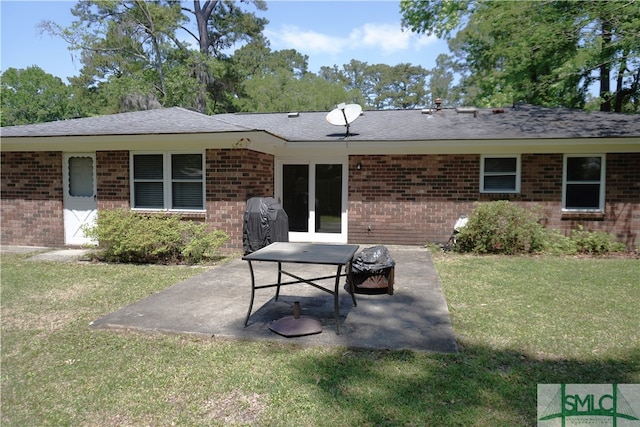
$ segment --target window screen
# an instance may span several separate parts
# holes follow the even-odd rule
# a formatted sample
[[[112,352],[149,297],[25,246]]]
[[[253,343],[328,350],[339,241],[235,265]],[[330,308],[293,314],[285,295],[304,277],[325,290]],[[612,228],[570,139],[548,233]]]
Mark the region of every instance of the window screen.
[[[134,178],[134,208],[159,209],[164,208],[163,171],[163,154],[151,154],[149,155],[135,155],[133,160],[134,170],[133,174]]]
[[[511,193],[515,192],[519,192],[519,158],[515,156],[501,157],[492,157],[486,156],[481,158],[481,192],[507,192]]]
[[[160,154],[133,154],[133,200],[134,208],[151,209],[200,210],[204,208],[204,187],[203,154],[179,154],[164,153]]]
[[[604,186],[603,160],[602,156],[567,156],[565,163],[565,195],[564,199],[565,203],[564,208],[571,210],[603,210],[603,194]]]

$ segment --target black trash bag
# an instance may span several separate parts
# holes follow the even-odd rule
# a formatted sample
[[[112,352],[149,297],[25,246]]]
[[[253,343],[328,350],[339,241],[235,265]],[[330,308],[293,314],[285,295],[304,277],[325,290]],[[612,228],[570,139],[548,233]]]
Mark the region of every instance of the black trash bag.
[[[386,247],[382,246],[374,246],[363,250],[354,257],[351,268],[353,273],[378,273],[387,268],[393,267],[395,266],[395,262],[390,255]]]
[[[272,197],[256,197],[248,199],[243,224],[243,248],[246,255],[265,247],[274,242],[288,242],[289,225],[288,220],[288,216],[280,204]]]

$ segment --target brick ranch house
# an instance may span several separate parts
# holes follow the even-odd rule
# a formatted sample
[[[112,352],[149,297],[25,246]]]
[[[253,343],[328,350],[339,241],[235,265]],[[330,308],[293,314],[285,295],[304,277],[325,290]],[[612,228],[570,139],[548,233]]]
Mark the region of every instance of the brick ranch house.
[[[568,231],[582,224],[586,229],[612,232],[631,249],[640,245],[640,116],[526,106],[495,110],[457,109],[365,111],[349,128],[328,124],[325,112],[204,115],[177,107],[31,125],[1,128],[1,238],[4,245],[74,246],[86,243],[79,226],[93,219],[97,211],[114,208],[176,212],[230,234],[229,250],[242,249],[242,219],[248,197],[272,196],[280,200],[289,217],[291,241],[376,243],[416,245],[446,241],[458,216],[472,212],[475,202],[507,199],[525,206],[539,205],[545,212],[547,226]]]

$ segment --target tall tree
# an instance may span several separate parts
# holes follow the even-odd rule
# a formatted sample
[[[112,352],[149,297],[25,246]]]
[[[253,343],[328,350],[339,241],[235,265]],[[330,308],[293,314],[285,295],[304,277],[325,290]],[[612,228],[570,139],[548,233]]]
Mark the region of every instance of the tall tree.
[[[428,102],[428,91],[426,81],[429,72],[421,66],[412,65],[408,63],[401,63],[384,69],[381,81],[381,85],[378,91],[378,97],[383,108],[410,109],[425,106]]]
[[[260,40],[245,45],[234,54],[232,59],[233,67],[239,79],[242,83],[238,85],[235,100],[235,105],[239,111],[265,112],[313,111],[325,111],[348,98],[349,94],[343,89],[342,85],[324,79],[308,71],[308,57],[292,49],[277,51],[271,51],[266,40]]]
[[[198,0],[194,0],[192,8],[186,7],[182,9],[196,18],[197,34],[193,33],[187,26],[182,26],[197,42],[201,53],[218,57],[222,55],[224,50],[241,41],[249,42],[260,37],[262,32],[269,20],[259,18],[253,13],[245,12],[238,6],[238,2],[226,0],[207,0],[202,3]],[[257,10],[264,11],[268,9],[265,0],[241,0],[241,2],[253,4]]]
[[[465,28],[458,32],[456,38],[459,55],[465,57],[469,75],[465,81],[476,87],[479,98],[475,102],[480,104],[485,100],[511,103],[519,101],[552,107],[563,106],[583,108],[585,92],[579,85],[584,75],[578,70],[574,69],[572,59],[576,57],[580,31],[572,24],[576,17],[574,9],[569,3],[561,2],[508,2],[501,4],[494,2],[486,2],[478,5]],[[513,99],[499,99],[509,95]]]
[[[92,79],[81,79],[86,83],[106,87],[107,81],[124,90],[112,90],[112,95],[126,94],[135,98],[156,98],[162,102],[167,94],[165,73],[168,67],[166,60],[169,52],[181,44],[174,33],[186,20],[178,3],[170,2],[149,2],[142,0],[85,0],[77,3],[71,10],[76,19],[69,28],[63,28],[51,21],[45,21],[40,24],[42,30],[61,37],[68,42],[70,50],[80,51],[83,67],[80,73]],[[120,98],[109,101],[111,108],[119,110],[133,105],[129,100]]]
[[[340,85],[350,94],[349,98],[341,102],[356,103],[367,107],[367,95],[373,92],[368,88],[368,84],[365,80],[364,73],[369,64],[353,59],[347,64],[344,64],[341,69],[336,63],[332,67],[326,66],[322,66],[319,71],[318,75],[323,79],[333,84]]]
[[[406,63],[393,66],[385,64],[370,64],[356,60],[351,60],[348,64],[344,64],[341,70],[338,66],[328,67],[321,67],[320,76],[326,80],[340,84],[353,95],[352,102],[362,103],[366,107],[373,109],[398,108],[403,109],[424,106],[428,101],[428,90],[426,81],[429,71],[420,66],[416,66]]]
[[[600,85],[600,110],[605,111],[620,111],[640,112],[640,2],[636,1],[619,1],[591,2],[585,4],[581,16],[581,36],[584,41],[584,46],[591,54],[585,68],[589,71],[598,71],[597,75]],[[615,80],[615,88],[610,86]]]
[[[66,40],[71,50],[81,51],[82,75],[92,77],[75,80],[106,92],[109,84],[116,85],[107,92],[119,97],[124,88],[133,92],[128,99],[111,99],[106,101],[108,109],[119,108],[141,108],[155,106],[157,102],[139,102],[156,98],[159,103],[166,106],[179,104],[208,113],[224,111],[231,106],[228,89],[236,83],[225,79],[232,79],[234,74],[225,50],[234,44],[258,37],[267,21],[242,10],[237,2],[226,0],[194,1],[192,10],[177,0],[146,1],[142,0],[86,0],[77,3],[71,11],[76,19],[69,28],[63,28],[50,21],[42,22],[41,28]],[[198,49],[194,50],[178,37],[178,30],[186,30],[198,44]],[[193,14],[197,27],[196,33],[189,29],[189,14]],[[254,5],[263,11],[267,5],[261,0],[245,1]],[[171,92],[167,88],[184,90],[185,96]]]
[[[523,101],[542,105],[584,107],[590,85],[596,80],[600,82],[601,110],[638,111],[638,78],[640,74],[640,0],[586,1],[508,2],[457,0],[401,0],[401,12],[404,26],[416,32],[433,33],[450,41],[450,48],[464,68],[463,83],[475,103]],[[616,89],[611,91],[610,82],[616,78]]]
[[[259,18],[253,13],[244,11],[237,5],[241,2],[226,0],[193,0],[193,8],[184,6],[183,10],[196,19],[197,34],[193,32],[186,26],[181,27],[198,42],[199,54],[191,55],[192,75],[197,79],[200,89],[196,94],[195,101],[195,108],[200,111],[213,112],[218,110],[218,106],[222,105],[224,110],[230,109],[232,102],[225,102],[224,99],[230,100],[229,94],[226,90],[231,88],[237,83],[230,80],[234,75],[233,70],[228,69],[221,73],[222,68],[232,66],[224,51],[239,42],[250,42],[262,38],[262,32],[268,21],[263,18]],[[254,5],[257,10],[263,11],[267,9],[266,2],[262,0],[242,0],[242,2]],[[213,108],[207,108],[207,99],[212,99],[214,103]],[[223,62],[210,61],[210,57],[215,58]],[[227,79],[220,78],[223,74]]]
[[[445,54],[440,54],[436,59],[436,66],[430,70],[430,76],[428,86],[432,105],[436,99],[440,98],[445,106],[459,106],[462,102],[461,87],[455,83],[455,75],[460,73],[458,67],[454,59],[450,56]]]
[[[0,77],[0,120],[1,126],[10,126],[54,121],[72,118],[81,115],[80,105],[76,103],[71,94],[69,87],[59,78],[45,72],[37,66],[32,66],[25,69],[8,68]]]

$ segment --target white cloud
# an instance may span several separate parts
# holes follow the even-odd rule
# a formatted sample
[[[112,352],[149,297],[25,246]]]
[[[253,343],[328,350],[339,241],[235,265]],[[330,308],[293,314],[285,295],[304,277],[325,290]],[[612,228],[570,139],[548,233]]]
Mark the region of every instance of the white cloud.
[[[265,30],[265,35],[270,42],[275,50],[288,49],[295,49],[303,53],[315,53],[336,54],[340,53],[344,50],[347,40],[313,31],[306,31],[294,26],[283,26],[279,31]]]
[[[345,38],[338,35],[331,35],[315,31],[304,30],[296,26],[283,26],[277,31],[265,30],[265,35],[270,41],[274,50],[288,49],[293,48],[305,54],[328,54],[333,55],[351,51],[356,51],[364,49],[374,49],[379,50],[386,54],[391,54],[412,49],[417,51],[435,42],[437,38],[419,35],[406,31],[402,31],[399,24],[381,23],[368,23],[353,29]]]
[[[406,50],[410,44],[410,34],[400,30],[399,26],[388,24],[378,24],[368,23],[360,27],[353,30],[349,37],[353,46],[359,47],[360,46],[372,48],[378,48],[382,50],[386,53],[392,53],[401,50]]]
[[[433,35],[427,36],[423,34],[417,35],[412,33],[412,37],[414,37],[415,41],[414,46],[416,50],[420,50],[421,48],[426,47],[432,45],[434,45],[438,40],[437,36]]]

